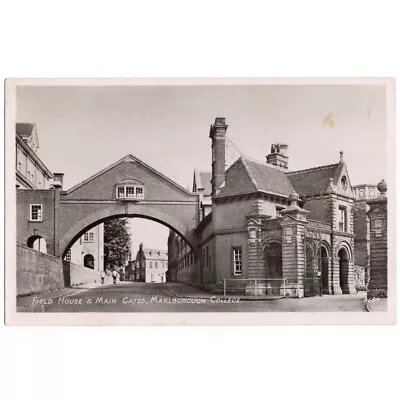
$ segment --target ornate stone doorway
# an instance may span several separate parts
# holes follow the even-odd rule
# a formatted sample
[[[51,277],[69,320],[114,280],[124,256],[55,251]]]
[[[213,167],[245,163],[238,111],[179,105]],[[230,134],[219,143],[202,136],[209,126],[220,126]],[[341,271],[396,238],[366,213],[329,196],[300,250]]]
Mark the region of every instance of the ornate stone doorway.
[[[339,282],[342,293],[347,294],[349,293],[349,255],[347,251],[343,246],[339,251],[338,255],[339,259]]]

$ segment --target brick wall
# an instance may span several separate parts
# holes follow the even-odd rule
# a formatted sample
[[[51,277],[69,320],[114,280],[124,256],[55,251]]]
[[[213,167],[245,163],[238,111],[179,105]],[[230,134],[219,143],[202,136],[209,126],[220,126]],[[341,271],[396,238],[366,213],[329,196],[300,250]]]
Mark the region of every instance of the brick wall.
[[[17,245],[17,295],[23,295],[40,292],[59,289],[64,287],[64,277],[62,259],[36,251],[25,246]]]

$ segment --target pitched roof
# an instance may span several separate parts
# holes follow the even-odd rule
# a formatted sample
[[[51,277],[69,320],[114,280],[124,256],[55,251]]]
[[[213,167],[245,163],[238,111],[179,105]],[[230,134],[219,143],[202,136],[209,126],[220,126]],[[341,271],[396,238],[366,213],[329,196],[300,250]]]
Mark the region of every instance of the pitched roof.
[[[16,123],[16,132],[20,137],[24,139],[28,139],[32,134],[35,127],[35,124],[31,123]]]
[[[210,196],[212,192],[212,187],[211,183],[212,173],[210,172],[200,172],[199,170],[195,169],[194,173],[193,184],[193,192],[197,192],[199,188],[200,189],[204,189],[203,194],[206,196]]]
[[[302,170],[289,172],[285,173],[287,177],[296,191],[300,195],[306,196],[308,195],[319,194],[326,191],[328,187],[330,178],[335,178],[335,174],[337,170],[339,164],[338,163],[334,164]]]
[[[225,183],[217,197],[235,195],[260,191],[279,195],[288,196],[293,191],[293,187],[283,171],[275,167],[252,160],[244,156],[241,156],[230,166],[226,172],[226,176]]]
[[[212,177],[212,173],[210,172],[199,172],[200,183],[199,184],[198,189],[199,187],[204,189],[204,195],[211,195],[212,191],[211,181]]]
[[[152,249],[143,249],[143,252],[146,258],[146,259],[155,260],[167,261],[168,259],[167,252],[166,250]]]

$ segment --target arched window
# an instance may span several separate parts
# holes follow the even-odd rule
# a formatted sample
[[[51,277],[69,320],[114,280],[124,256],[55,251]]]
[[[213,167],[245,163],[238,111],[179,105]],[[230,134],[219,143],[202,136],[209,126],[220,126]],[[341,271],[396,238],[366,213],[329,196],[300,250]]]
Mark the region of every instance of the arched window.
[[[92,254],[86,254],[84,257],[84,266],[89,268],[94,269],[94,258]]]

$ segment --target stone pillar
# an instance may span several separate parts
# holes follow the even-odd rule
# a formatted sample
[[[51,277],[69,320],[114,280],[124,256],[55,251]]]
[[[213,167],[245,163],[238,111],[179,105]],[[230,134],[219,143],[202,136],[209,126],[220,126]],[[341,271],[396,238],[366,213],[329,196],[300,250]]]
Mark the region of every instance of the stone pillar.
[[[262,217],[259,215],[252,215],[247,217],[248,221],[247,223],[248,241],[248,255],[247,278],[252,279],[266,279],[265,270],[263,262],[262,247]]]
[[[387,249],[387,226],[388,222],[387,215],[387,197],[386,199],[387,185],[383,179],[377,186],[381,196],[368,202],[370,209],[368,216],[370,219],[370,278],[368,288],[368,297],[387,297],[388,264]]]
[[[289,197],[291,205],[281,212],[283,219],[281,223],[283,229],[282,252],[282,278],[286,280],[285,285],[285,289],[287,294],[292,297],[304,297],[304,282],[305,256],[304,239],[307,223],[306,215],[309,211],[303,209],[298,206],[299,195],[294,191]]]

